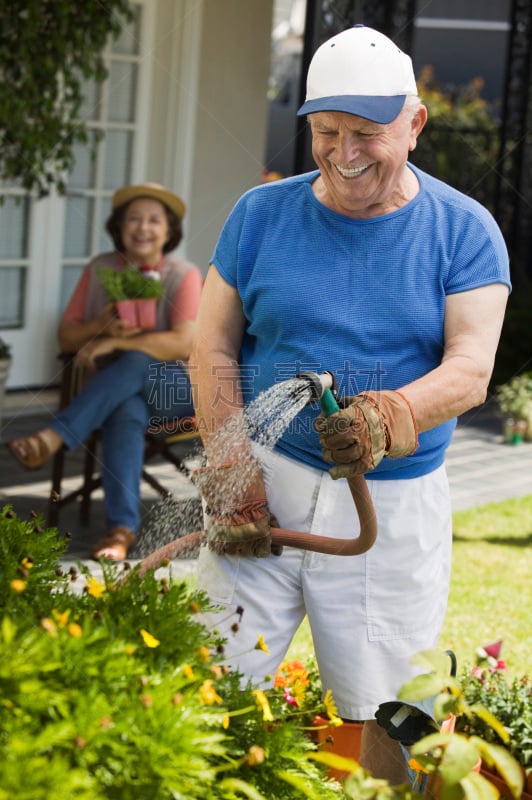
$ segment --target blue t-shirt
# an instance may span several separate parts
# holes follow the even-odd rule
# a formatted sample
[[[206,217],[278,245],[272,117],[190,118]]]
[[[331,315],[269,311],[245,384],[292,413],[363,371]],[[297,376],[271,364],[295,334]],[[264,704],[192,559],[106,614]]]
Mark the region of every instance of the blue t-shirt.
[[[316,199],[311,188],[317,171],[256,187],[240,198],[223,228],[212,259],[222,278],[240,293],[246,322],[240,357],[243,391],[246,404],[277,382],[286,380],[303,370],[331,370],[337,378],[340,394],[351,396],[365,390],[398,389],[440,365],[444,346],[444,319],[446,295],[500,282],[510,287],[508,257],[503,238],[492,216],[479,203],[413,167],[421,189],[409,203],[392,213],[370,219],[353,219],[330,210]],[[411,478],[431,472],[442,463],[455,426],[455,418],[421,434],[417,451],[407,458],[385,459],[370,473],[370,478]],[[312,427],[317,408],[305,408],[275,446],[289,457],[324,470],[331,467],[323,461],[318,438]]]

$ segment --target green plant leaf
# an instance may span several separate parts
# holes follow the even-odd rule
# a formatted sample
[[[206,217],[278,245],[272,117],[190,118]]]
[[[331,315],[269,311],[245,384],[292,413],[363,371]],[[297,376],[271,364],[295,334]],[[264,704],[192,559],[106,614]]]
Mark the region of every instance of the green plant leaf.
[[[220,782],[219,787],[222,791],[229,791],[240,794],[245,797],[249,798],[249,800],[269,800],[266,797],[246,782],[236,778],[226,778]]]
[[[458,783],[470,773],[479,761],[479,751],[471,741],[461,735],[455,734],[450,736],[449,740],[444,750],[443,756],[438,768],[438,772],[445,782],[450,784],[454,784]]]
[[[423,674],[416,677],[402,686],[399,691],[397,696],[400,701],[411,702],[426,699],[438,694],[443,690],[444,685],[441,677],[435,674]]]
[[[449,655],[444,651],[437,649],[427,649],[416,654],[411,658],[411,663],[416,665],[429,672],[435,672],[444,675],[450,675],[451,661]]]
[[[473,714],[480,719],[496,732],[497,734],[505,744],[511,740],[508,732],[504,726],[498,719],[497,717],[481,704],[471,704],[469,707],[469,713]]]
[[[472,772],[461,781],[461,786],[466,800],[498,800],[498,793],[494,785],[481,775],[475,772]]]
[[[475,736],[470,738],[477,747],[481,755],[483,760],[490,768],[494,768],[498,774],[502,777],[516,798],[522,794],[524,781],[523,771],[520,765],[506,748],[488,742]]]

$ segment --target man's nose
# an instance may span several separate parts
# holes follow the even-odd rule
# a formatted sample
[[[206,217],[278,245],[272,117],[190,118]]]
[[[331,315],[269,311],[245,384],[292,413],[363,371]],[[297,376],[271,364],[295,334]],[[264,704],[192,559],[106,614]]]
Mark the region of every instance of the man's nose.
[[[344,134],[339,138],[339,151],[344,163],[348,163],[359,155],[361,148],[358,137],[350,133]]]

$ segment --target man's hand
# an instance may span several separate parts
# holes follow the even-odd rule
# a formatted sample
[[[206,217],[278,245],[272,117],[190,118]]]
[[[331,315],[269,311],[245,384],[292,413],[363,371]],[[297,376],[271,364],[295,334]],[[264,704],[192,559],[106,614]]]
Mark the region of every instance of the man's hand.
[[[261,557],[267,556],[273,551],[270,536],[270,526],[274,520],[268,509],[265,490],[260,463],[253,457],[238,463],[202,468],[193,473],[192,479],[201,492],[206,505],[208,547],[217,553]]]
[[[324,460],[336,465],[329,470],[332,477],[337,478],[367,473],[378,465],[384,456],[398,458],[412,454],[417,446],[417,424],[409,403],[399,392],[385,390],[378,392],[367,392],[344,399],[344,408],[328,417],[320,414],[314,425],[319,435]]]

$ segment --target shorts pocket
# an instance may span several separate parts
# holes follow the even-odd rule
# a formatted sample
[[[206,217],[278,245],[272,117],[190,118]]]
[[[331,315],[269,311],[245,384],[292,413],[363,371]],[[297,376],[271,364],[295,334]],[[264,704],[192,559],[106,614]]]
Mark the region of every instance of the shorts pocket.
[[[196,585],[198,590],[205,592],[213,604],[228,605],[232,603],[239,571],[240,558],[236,556],[229,557],[217,555],[205,546],[201,548],[198,560]]]

